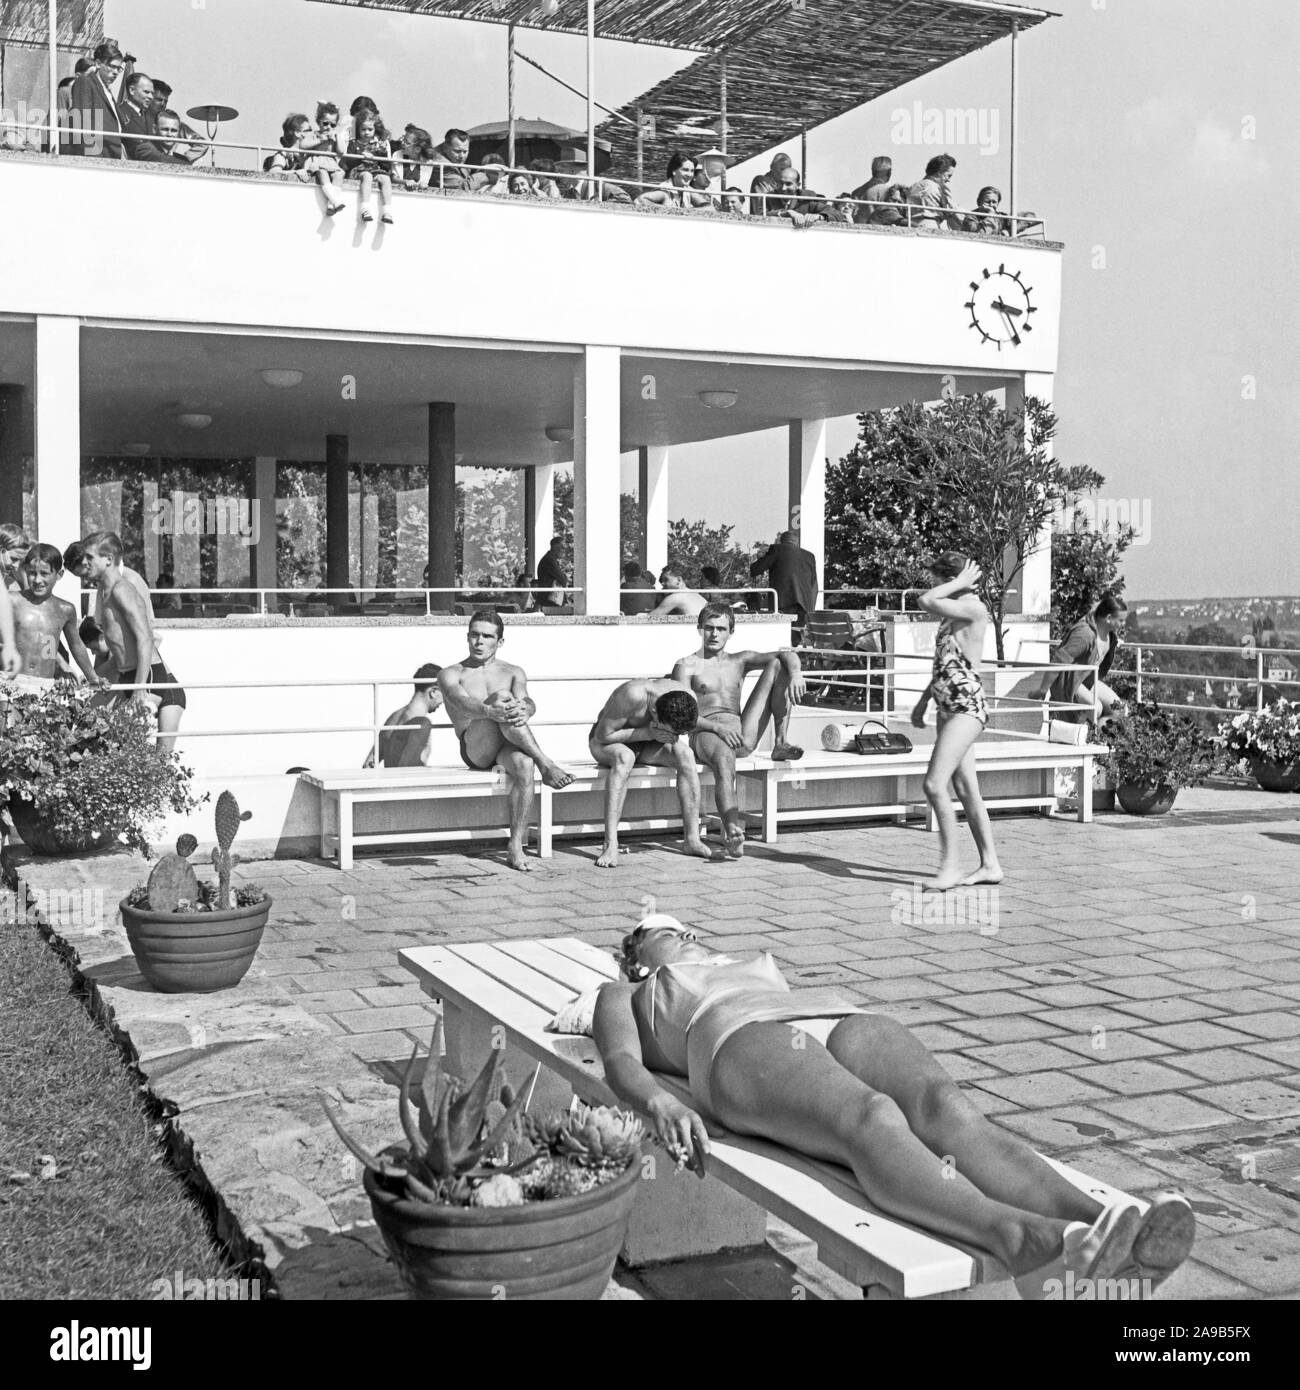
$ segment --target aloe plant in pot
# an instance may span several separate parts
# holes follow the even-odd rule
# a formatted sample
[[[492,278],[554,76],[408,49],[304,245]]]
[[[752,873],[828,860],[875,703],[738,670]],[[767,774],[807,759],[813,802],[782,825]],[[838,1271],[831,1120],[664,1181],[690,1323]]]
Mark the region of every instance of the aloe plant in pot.
[[[622,1110],[584,1106],[539,1120],[523,1113],[524,1096],[502,1082],[502,1050],[494,1050],[470,1086],[443,1073],[442,1022],[438,1021],[414,1112],[408,1099],[420,1050],[414,1051],[399,1093],[399,1116],[407,1143],[372,1154],[349,1134],[329,1100],[321,1099],[332,1125],[364,1167],[363,1181],[377,1223],[410,1296],[421,1299],[598,1299],[606,1286],[623,1243],[640,1173],[641,1122]]]
[[[179,836],[175,853],[161,857],[146,884],[137,886],[120,904],[121,916],[142,975],[159,992],[209,992],[234,986],[244,977],[260,944],[273,899],[253,883],[232,887],[231,874],[240,859],[230,851],[240,823],[252,815],[241,811],[235,798],[227,789],[220,794],[215,809],[217,843],[210,856],[219,876],[216,884],[200,881],[188,861],[199,843],[191,833]]]
[[[1163,814],[1171,809],[1180,789],[1199,785],[1221,768],[1222,756],[1219,744],[1186,713],[1166,709],[1153,700],[1118,709],[1099,723],[1099,734],[1110,750],[1105,762],[1117,784],[1117,799],[1124,810],[1137,815]]]

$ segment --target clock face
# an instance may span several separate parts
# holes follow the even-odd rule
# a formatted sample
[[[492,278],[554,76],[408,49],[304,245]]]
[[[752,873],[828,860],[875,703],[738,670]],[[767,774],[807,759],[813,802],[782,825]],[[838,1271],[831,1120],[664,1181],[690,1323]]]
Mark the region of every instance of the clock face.
[[[1018,272],[1008,270],[1002,263],[995,270],[983,269],[979,278],[970,282],[970,297],[963,305],[971,312],[970,326],[981,334],[982,341],[996,343],[1000,352],[1005,344],[1015,347],[1021,344],[1025,335],[1033,331],[1031,316],[1037,311],[1031,300],[1031,288],[1023,282]]]

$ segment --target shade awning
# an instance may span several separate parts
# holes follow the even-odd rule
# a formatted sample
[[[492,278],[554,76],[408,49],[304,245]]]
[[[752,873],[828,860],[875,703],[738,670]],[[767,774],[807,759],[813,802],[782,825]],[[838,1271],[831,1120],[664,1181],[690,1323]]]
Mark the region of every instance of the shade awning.
[[[636,170],[636,113],[655,116],[655,138],[644,140],[643,153],[650,168],[664,163],[676,148],[694,152],[694,141],[718,142],[723,61],[726,67],[729,159],[737,164],[1007,36],[1017,22],[1022,31],[1055,16],[1055,12],[1002,0],[791,0],[596,0],[596,36],[690,51],[702,56],[625,106],[598,129],[611,145],[613,171],[627,177]],[[581,35],[586,33],[586,0],[562,0],[555,16],[543,17],[537,0],[311,0],[324,3],[502,24]]]
[[[57,15],[57,46],[89,51],[102,40],[104,0],[58,0]],[[49,44],[48,0],[0,0],[0,42],[45,47]]]

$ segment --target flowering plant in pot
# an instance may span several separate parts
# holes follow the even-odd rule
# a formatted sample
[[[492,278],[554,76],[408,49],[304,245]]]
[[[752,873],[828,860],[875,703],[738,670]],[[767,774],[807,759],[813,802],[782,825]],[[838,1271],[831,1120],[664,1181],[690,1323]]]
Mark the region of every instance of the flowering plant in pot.
[[[1219,725],[1219,733],[1224,739],[1225,754],[1229,760],[1247,762],[1262,788],[1272,791],[1300,791],[1300,702],[1279,698],[1262,709],[1244,712]]]
[[[240,823],[252,815],[241,811],[229,790],[221,792],[215,810],[217,844],[210,854],[218,875],[218,883],[201,882],[187,860],[199,843],[191,833],[178,837],[176,853],[163,856],[154,868],[147,884],[138,885],[120,904],[123,923],[142,975],[159,992],[207,992],[235,986],[247,971],[261,940],[273,899],[252,883],[232,888],[231,872],[241,859],[230,851]]]
[[[1180,789],[1201,784],[1220,767],[1222,755],[1217,741],[1184,712],[1167,710],[1153,700],[1118,709],[1099,723],[1099,734],[1110,750],[1105,761],[1116,782],[1118,803],[1131,814],[1162,814],[1170,810]]]
[[[123,843],[149,858],[148,830],[168,811],[185,814],[202,802],[189,790],[192,775],[173,752],[160,752],[151,740],[148,713],[136,702],[109,704],[87,687],[63,681],[42,692],[10,691],[0,681],[0,798],[7,798],[9,814],[24,842],[37,853],[68,854]]]
[[[443,1073],[442,1024],[439,1019],[414,1110],[409,1101],[419,1049],[414,1051],[399,1093],[399,1117],[407,1142],[373,1155],[348,1133],[331,1103],[322,1097],[326,1113],[343,1141],[364,1166],[364,1184],[380,1231],[411,1297],[423,1299],[598,1299],[606,1286],[624,1238],[640,1172],[641,1122],[621,1109],[582,1106],[540,1120],[523,1113],[524,1096],[502,1081],[502,1050],[494,1050],[471,1085]]]

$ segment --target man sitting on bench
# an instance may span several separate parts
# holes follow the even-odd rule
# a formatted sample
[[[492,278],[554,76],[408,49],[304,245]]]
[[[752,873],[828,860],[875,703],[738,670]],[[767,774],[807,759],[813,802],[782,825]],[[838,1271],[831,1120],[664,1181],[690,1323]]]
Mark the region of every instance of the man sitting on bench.
[[[406,704],[388,716],[377,740],[379,765],[385,767],[418,767],[427,764],[430,737],[433,727],[429,717],[443,706],[443,697],[436,684],[441,667],[435,663],[425,663],[414,675],[414,694]],[[375,766],[375,748],[373,744],[362,766],[368,768]]]
[[[716,806],[722,822],[726,854],[740,858],[744,847],[744,824],[737,807],[735,758],[753,753],[770,719],[775,719],[774,761],[798,760],[804,751],[787,743],[788,725],[793,705],[803,698],[806,689],[798,656],[789,648],[776,653],[726,652],[724,647],[734,631],[734,615],[728,607],[710,604],[701,611],[696,622],[701,636],[701,650],[676,662],[671,678],[689,686],[699,700],[701,716],[690,742],[695,753],[714,773]],[[741,711],[741,695],[745,675],[757,669],[762,674]]]
[[[470,769],[485,771],[499,765],[509,782],[509,835],[507,861],[514,870],[529,871],[532,865],[524,857],[523,837],[533,799],[534,763],[547,786],[557,790],[571,783],[573,776],[542,752],[527,722],[537,710],[528,693],[525,671],[496,658],[504,633],[503,620],[494,609],[480,609],[471,616],[468,628],[469,656],[464,661],[442,669],[437,678],[451,721],[458,734],[462,759]]]
[[[630,775],[635,767],[647,765],[676,768],[676,787],[683,820],[683,836],[687,853],[709,860],[713,856],[699,836],[700,787],[694,753],[684,735],[696,728],[699,711],[698,702],[685,685],[667,678],[647,678],[623,683],[610,696],[589,734],[589,748],[597,763],[610,769],[606,784],[604,845],[596,863],[599,868],[618,868],[618,828]]]

